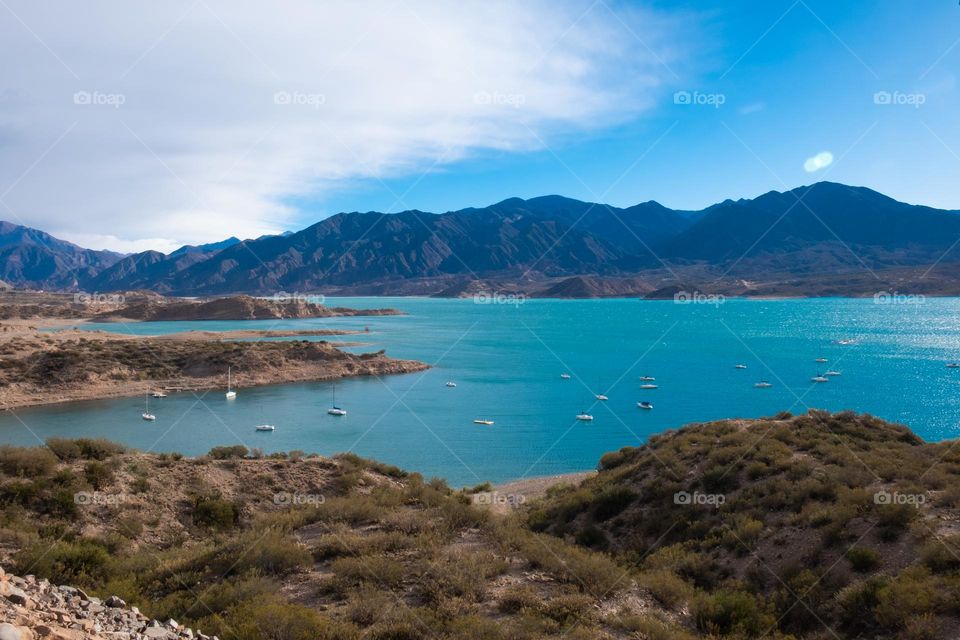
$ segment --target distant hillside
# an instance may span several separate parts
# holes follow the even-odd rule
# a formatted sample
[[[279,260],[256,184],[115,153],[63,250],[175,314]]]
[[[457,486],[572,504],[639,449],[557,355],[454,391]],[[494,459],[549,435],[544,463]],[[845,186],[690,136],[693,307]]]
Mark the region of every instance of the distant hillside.
[[[960,288],[960,215],[956,212],[902,203],[866,188],[823,182],[785,192],[771,192],[750,200],[728,200],[700,211],[676,211],[651,201],[624,209],[551,195],[527,200],[512,198],[490,206],[435,214],[415,210],[392,214],[373,212],[340,213],[295,233],[185,247],[167,255],[150,251],[123,257],[102,252],[88,252],[33,230],[7,224],[7,244],[0,243],[1,278],[15,285],[103,291],[145,289],[173,295],[270,294],[280,291],[312,291],[329,294],[384,295],[458,295],[490,286],[536,296],[579,297],[641,295],[686,283],[695,289],[739,295],[869,295],[892,287],[901,292],[956,294]]]
[[[121,255],[113,252],[88,250],[68,242],[57,239],[41,231],[7,222],[0,221],[0,279],[15,286],[28,287],[36,289],[76,289],[100,272],[119,260]]]

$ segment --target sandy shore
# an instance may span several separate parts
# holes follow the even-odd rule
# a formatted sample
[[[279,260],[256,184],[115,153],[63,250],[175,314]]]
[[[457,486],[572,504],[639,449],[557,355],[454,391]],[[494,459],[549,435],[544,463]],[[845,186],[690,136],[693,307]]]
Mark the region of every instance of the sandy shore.
[[[595,476],[597,471],[586,471],[564,474],[532,477],[506,483],[495,485],[491,491],[473,494],[472,499],[475,504],[487,506],[493,511],[499,513],[507,513],[521,506],[544,496],[549,488],[563,484],[577,485],[586,479]]]

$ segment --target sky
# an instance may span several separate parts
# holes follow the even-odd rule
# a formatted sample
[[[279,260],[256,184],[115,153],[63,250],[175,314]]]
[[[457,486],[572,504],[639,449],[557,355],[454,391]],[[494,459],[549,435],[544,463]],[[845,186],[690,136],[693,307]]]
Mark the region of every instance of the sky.
[[[464,0],[453,4],[415,0],[287,0],[271,3],[219,0],[91,2],[0,0],[0,219],[37,228],[87,247],[128,252],[300,229],[339,211],[445,211],[549,194],[626,206],[653,199],[676,209],[699,209],[717,202],[828,180],[870,187],[903,201],[960,210],[960,7],[956,0],[749,0]]]

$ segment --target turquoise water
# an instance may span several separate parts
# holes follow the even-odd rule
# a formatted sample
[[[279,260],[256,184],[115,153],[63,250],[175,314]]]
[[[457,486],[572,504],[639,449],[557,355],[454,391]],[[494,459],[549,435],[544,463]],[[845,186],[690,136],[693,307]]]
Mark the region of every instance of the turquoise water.
[[[332,397],[330,384],[302,384],[240,389],[236,402],[226,402],[220,390],[201,395],[177,394],[151,403],[157,422],[141,421],[142,398],[84,402],[0,414],[0,441],[27,446],[50,436],[102,436],[146,450],[202,454],[215,445],[239,443],[269,451],[299,449],[326,454],[349,450],[461,485],[591,469],[604,452],[642,443],[650,435],[691,422],[730,417],[754,417],[813,408],[861,410],[908,425],[928,440],[960,436],[960,369],[945,369],[945,362],[960,358],[960,299],[928,299],[919,304],[877,304],[872,300],[827,299],[770,301],[730,300],[718,305],[628,300],[532,300],[519,304],[477,304],[471,300],[397,299],[337,299],[333,303],[361,307],[397,307],[408,316],[280,321],[150,323],[96,326],[105,330],[151,334],[188,330],[345,328],[370,330],[358,352],[383,348],[394,357],[419,359],[435,366],[425,373],[342,381],[337,386],[337,402],[350,411],[344,419],[326,415]],[[826,384],[812,384],[809,378],[830,368],[843,373]],[[639,389],[639,375],[656,376],[658,390]],[[263,421],[278,425],[274,433],[255,433],[252,428]],[[577,423],[573,416],[586,409],[596,417],[593,423]],[[653,412],[637,409],[637,400],[654,402]],[[472,424],[478,416],[495,420],[493,427]],[[774,384],[769,390],[752,388],[762,378]],[[856,339],[856,345],[836,345],[839,339]],[[593,400],[600,391],[610,397],[606,403]],[[735,363],[748,364],[748,370],[734,370]],[[574,379],[560,380],[564,371]]]

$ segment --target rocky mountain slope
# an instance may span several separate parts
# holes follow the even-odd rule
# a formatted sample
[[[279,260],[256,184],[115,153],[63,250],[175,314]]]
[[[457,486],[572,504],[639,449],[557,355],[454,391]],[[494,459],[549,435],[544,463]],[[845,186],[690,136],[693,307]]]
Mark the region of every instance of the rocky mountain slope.
[[[58,242],[33,230],[7,225],[9,238],[24,237],[22,244],[9,244],[9,255],[0,253],[1,277],[17,285],[36,286],[40,284],[93,291],[144,289],[179,295],[305,291],[347,294],[412,294],[455,295],[478,285],[506,287],[531,295],[583,296],[640,295],[687,281],[699,290],[710,287],[729,294],[772,295],[786,293],[829,294],[822,280],[840,275],[851,281],[831,286],[853,294],[870,293],[893,281],[909,291],[954,293],[960,254],[960,216],[957,212],[901,203],[869,189],[823,182],[783,192],[771,192],[753,199],[729,200],[696,212],[672,210],[652,201],[624,209],[551,195],[527,200],[513,198],[490,206],[435,214],[414,210],[394,214],[352,212],[337,214],[296,233],[184,248],[169,255],[149,251],[127,256],[76,256],[77,248],[69,248],[61,258]],[[24,264],[41,260],[17,253],[42,252],[48,266],[25,269]]]

